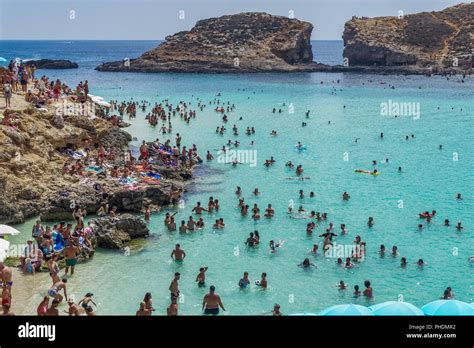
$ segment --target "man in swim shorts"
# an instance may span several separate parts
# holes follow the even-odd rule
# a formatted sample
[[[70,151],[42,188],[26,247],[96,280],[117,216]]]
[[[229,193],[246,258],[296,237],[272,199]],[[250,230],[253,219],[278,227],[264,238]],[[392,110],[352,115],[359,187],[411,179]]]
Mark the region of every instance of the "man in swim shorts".
[[[211,285],[213,286],[210,286],[209,293],[205,295],[203,299],[202,308],[204,312],[204,314],[213,315],[217,315],[219,312],[219,307],[223,309],[222,310],[226,311],[222,303],[219,295],[215,293],[215,286]]]
[[[75,267],[77,263],[77,256],[80,252],[79,248],[75,245],[75,244],[71,243],[64,249],[64,252],[66,260],[66,264],[65,275],[67,275],[69,270],[70,267],[71,269],[71,275],[75,274],[74,273]]]
[[[171,296],[171,300],[176,299],[179,297],[180,292],[178,286],[178,282],[180,278],[180,273],[178,272],[176,272],[174,278],[171,283],[169,287],[170,292]]]
[[[48,295],[58,301],[58,303],[62,301],[63,297],[59,292],[64,289],[64,296],[66,300],[68,300],[67,293],[67,286],[66,288],[67,279],[65,279],[65,278],[60,281],[54,284],[51,289],[48,290]]]
[[[186,256],[186,252],[185,254],[184,250],[180,249],[180,244],[176,244],[175,248],[172,252],[171,254],[171,258],[174,258],[175,261],[183,261]]]

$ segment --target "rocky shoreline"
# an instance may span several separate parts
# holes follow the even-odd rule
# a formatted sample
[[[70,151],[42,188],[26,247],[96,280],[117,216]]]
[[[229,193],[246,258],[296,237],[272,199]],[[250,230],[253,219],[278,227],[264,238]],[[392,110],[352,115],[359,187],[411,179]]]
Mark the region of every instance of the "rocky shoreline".
[[[108,205],[117,207],[117,212],[142,213],[145,206],[149,206],[153,210],[158,210],[162,207],[176,202],[184,190],[184,181],[192,177],[192,169],[172,170],[161,168],[162,179],[160,185],[140,184],[135,190],[131,190],[116,181],[101,177],[88,172],[82,177],[63,172],[64,163],[70,159],[67,155],[61,152],[64,147],[79,146],[87,139],[93,144],[103,143],[120,151],[126,151],[131,137],[126,131],[99,117],[91,118],[81,115],[59,116],[53,109],[42,111],[32,107],[20,110],[10,110],[6,113],[15,121],[16,126],[0,126],[0,147],[5,150],[0,153],[0,223],[19,224],[32,217],[39,216],[44,221],[63,221],[72,219],[72,207],[78,205],[89,214],[95,214],[103,201],[103,197],[97,189],[97,184],[108,190]]]

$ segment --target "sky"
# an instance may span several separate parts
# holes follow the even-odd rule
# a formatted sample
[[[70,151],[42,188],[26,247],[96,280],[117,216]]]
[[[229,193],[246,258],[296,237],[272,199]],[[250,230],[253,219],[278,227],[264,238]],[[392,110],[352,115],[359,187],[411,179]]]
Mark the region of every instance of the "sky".
[[[407,14],[425,11],[436,11],[463,2],[471,2],[460,0],[0,0],[0,40],[160,40],[179,31],[192,29],[197,20],[228,14],[253,11],[265,12],[276,15],[288,16],[292,13],[295,18],[311,22],[314,27],[312,40],[341,40],[345,22],[353,16],[397,16],[400,10]]]

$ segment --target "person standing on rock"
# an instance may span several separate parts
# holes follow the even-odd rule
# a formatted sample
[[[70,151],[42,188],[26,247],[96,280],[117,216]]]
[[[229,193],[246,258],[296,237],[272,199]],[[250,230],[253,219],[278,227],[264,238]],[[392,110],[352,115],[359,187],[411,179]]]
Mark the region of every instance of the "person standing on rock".
[[[7,108],[11,107],[12,88],[12,86],[8,80],[5,84],[4,82],[3,88],[5,100],[6,105],[4,106]]]
[[[180,262],[184,261],[184,259],[186,256],[186,255],[185,251],[180,248],[180,244],[176,244],[175,248],[172,252],[171,254],[171,258],[174,258],[175,261]]]
[[[65,275],[67,275],[69,271],[69,268],[71,268],[71,277],[74,273],[75,267],[77,263],[77,256],[80,252],[80,250],[75,244],[71,243],[69,243],[64,250],[65,257],[66,261],[66,264]]]

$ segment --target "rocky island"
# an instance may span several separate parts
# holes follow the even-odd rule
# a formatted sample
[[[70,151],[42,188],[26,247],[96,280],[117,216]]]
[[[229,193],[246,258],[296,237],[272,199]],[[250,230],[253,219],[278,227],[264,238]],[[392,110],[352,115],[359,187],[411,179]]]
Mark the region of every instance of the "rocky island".
[[[30,66],[34,65],[37,69],[49,69],[53,70],[64,69],[74,69],[78,68],[78,64],[69,60],[59,60],[45,59],[41,59],[39,60],[30,60],[26,62],[25,61],[25,65]]]
[[[167,37],[164,43],[134,59],[105,63],[95,68],[100,71],[133,72],[249,73],[262,72],[361,72],[385,74],[408,74],[471,73],[473,64],[472,53],[474,46],[474,3],[457,5],[441,11],[387,17],[361,18],[354,17],[346,23],[343,36],[344,42],[344,65],[331,66],[314,62],[310,39],[313,28],[311,23],[265,13],[243,13],[201,20],[189,31],[183,31]]]
[[[426,12],[414,14],[389,17],[361,18],[354,17],[346,23],[343,37],[345,46],[343,55],[349,67],[353,66],[374,67],[378,70],[390,70],[410,72],[429,72],[438,73],[453,71],[471,71],[473,64],[472,54],[474,47],[474,3],[461,4],[436,12]]]
[[[214,73],[233,72],[265,72],[274,71],[283,72],[312,71],[324,67],[313,62],[313,57],[310,39],[313,28],[311,23],[280,16],[275,16],[265,13],[242,13],[201,20],[189,31],[183,31],[167,37],[164,43],[135,59],[101,64],[95,69],[102,71],[155,72],[210,72]]]

